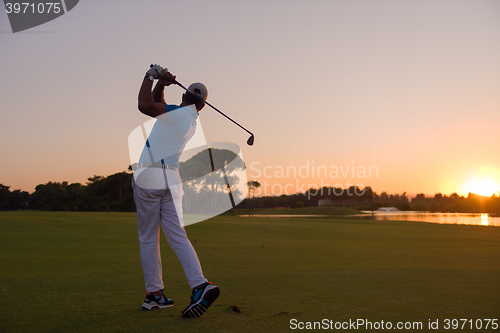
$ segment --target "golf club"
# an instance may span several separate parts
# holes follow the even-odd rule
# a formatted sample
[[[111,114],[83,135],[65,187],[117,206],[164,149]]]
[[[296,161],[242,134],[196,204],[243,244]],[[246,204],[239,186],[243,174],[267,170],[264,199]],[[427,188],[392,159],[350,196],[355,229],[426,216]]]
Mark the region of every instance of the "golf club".
[[[205,105],[206,104],[215,110],[241,128],[251,135],[247,141],[247,143],[250,147],[251,146],[254,144],[254,134],[249,131],[238,123],[219,110],[215,107],[209,103],[205,101]],[[174,80],[174,84],[178,85],[179,86],[185,90],[187,91],[189,90],[176,80]],[[151,67],[153,66],[152,64]]]

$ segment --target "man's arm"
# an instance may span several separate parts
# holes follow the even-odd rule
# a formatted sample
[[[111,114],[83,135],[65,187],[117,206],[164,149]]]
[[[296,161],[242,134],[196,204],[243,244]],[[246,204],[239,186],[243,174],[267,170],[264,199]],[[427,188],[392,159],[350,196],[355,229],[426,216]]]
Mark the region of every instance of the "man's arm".
[[[168,72],[164,70],[153,92],[151,91],[153,82],[146,77],[143,81],[141,88],[139,92],[138,103],[139,110],[143,113],[152,117],[156,117],[162,114],[166,113],[166,108],[163,96],[163,90],[164,86],[168,86],[174,82],[176,77]]]
[[[160,102],[166,104],[165,100],[164,99],[164,90],[165,84],[161,81],[165,81],[161,79],[160,79],[153,90],[153,98],[155,102]]]
[[[139,93],[138,100],[138,107],[141,112],[147,115],[152,117],[156,117],[166,112],[166,107],[164,103],[159,102],[155,102],[152,91],[151,91],[153,83],[146,76],[143,80]]]

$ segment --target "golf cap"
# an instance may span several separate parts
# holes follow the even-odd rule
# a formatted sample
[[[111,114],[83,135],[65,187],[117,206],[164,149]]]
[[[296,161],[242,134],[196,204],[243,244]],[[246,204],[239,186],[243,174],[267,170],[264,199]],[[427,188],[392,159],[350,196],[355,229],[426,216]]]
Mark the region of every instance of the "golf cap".
[[[208,91],[205,85],[201,83],[193,83],[188,87],[188,91],[192,94],[200,98],[205,102],[208,96]]]

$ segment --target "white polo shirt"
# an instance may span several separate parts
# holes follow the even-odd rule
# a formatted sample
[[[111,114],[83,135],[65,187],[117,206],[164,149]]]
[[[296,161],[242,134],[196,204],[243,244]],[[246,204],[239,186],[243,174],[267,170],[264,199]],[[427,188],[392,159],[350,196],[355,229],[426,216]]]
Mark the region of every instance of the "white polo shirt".
[[[182,107],[175,105],[166,105],[167,113],[161,115],[157,117],[140,157],[139,163],[161,163],[163,158],[163,164],[179,167],[179,159],[187,143],[195,134],[197,123],[198,113],[194,105]]]

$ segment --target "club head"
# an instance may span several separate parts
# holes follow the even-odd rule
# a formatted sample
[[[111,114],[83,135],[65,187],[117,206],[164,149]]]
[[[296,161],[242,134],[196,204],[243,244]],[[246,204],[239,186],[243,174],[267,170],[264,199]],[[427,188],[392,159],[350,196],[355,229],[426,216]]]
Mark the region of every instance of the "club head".
[[[247,144],[250,146],[252,146],[254,143],[254,135],[250,135],[252,136],[247,140]]]

